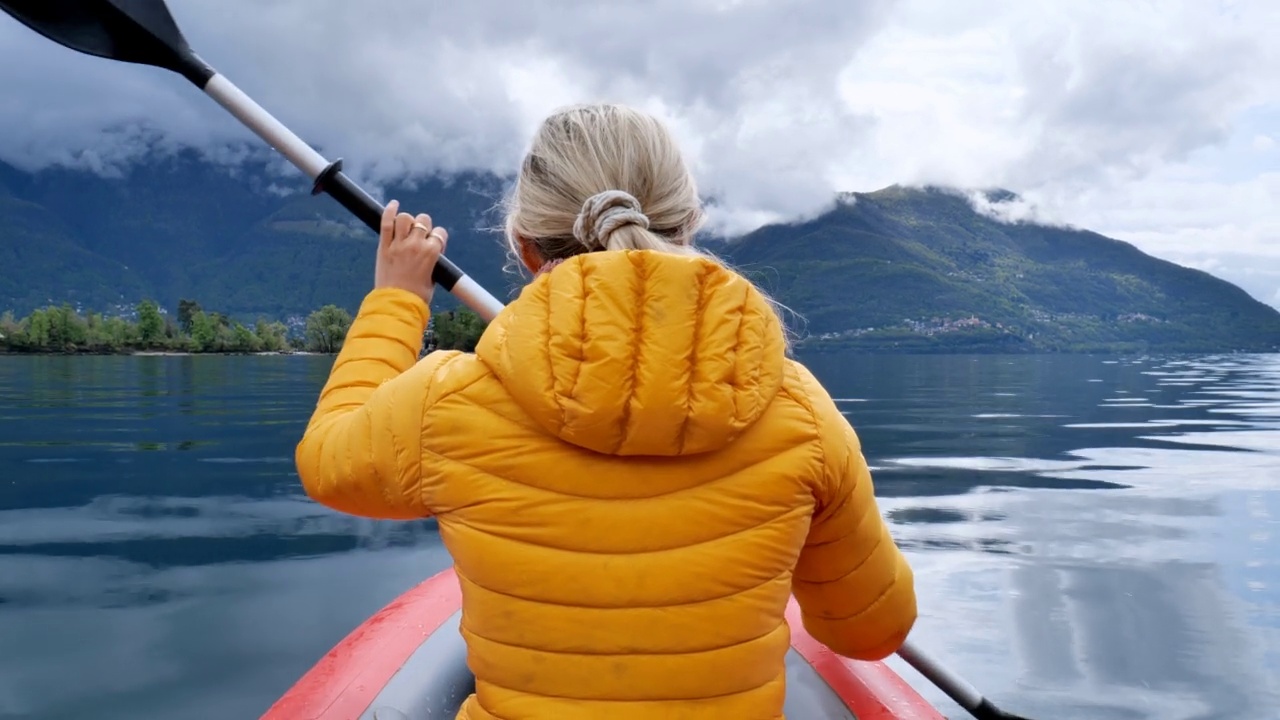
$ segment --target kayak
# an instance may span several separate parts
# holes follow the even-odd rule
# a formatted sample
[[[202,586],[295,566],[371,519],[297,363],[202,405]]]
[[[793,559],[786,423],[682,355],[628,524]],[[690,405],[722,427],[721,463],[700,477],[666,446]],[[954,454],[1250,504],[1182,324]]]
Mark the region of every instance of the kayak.
[[[260,720],[452,720],[463,702],[474,690],[474,679],[466,663],[466,646],[459,631],[461,592],[452,567],[436,574],[398,597],[347,635],[270,707]],[[784,710],[787,720],[947,720],[886,663],[849,660],[832,652],[805,632],[794,597],[786,610],[793,643],[787,655],[787,694]]]

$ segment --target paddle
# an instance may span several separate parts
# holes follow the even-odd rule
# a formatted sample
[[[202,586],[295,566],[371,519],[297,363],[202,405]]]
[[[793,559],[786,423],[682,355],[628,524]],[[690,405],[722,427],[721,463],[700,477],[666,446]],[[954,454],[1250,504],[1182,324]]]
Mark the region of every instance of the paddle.
[[[222,75],[193,53],[163,0],[0,0],[0,9],[42,35],[68,48],[92,55],[125,62],[150,65],[176,72],[196,85],[313,180],[313,195],[324,191],[376,232],[383,207],[341,171],[341,159],[329,162]],[[972,686],[908,642],[897,654],[979,720],[1028,720],[1000,710]],[[487,322],[503,309],[503,304],[443,256],[434,267],[433,280],[467,304]]]
[[[35,31],[61,45],[81,52],[118,61],[150,65],[176,72],[196,85],[313,180],[313,195],[324,191],[376,232],[384,206],[375,200],[341,171],[342,159],[329,162],[232,83],[200,59],[188,45],[163,0],[0,0],[0,9]],[[435,267],[432,279],[480,315],[486,322],[492,320],[504,305],[449,260],[441,256]]]
[[[972,715],[979,720],[1030,720],[1027,718],[1007,712],[999,708],[965,680],[951,671],[908,640],[896,651],[900,657]]]

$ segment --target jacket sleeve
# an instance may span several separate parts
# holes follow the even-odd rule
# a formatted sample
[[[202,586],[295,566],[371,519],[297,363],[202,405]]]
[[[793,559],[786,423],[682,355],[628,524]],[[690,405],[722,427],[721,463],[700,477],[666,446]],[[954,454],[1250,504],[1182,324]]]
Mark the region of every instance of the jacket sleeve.
[[[882,518],[874,496],[873,483],[857,435],[825,391],[806,370],[804,374],[821,436],[825,456],[825,476],[820,484],[815,513],[793,577],[793,592],[801,609],[804,626],[811,635],[838,654],[860,660],[879,660],[895,652],[906,638],[917,616],[913,573]]]
[[[435,352],[418,361],[429,312],[426,302],[412,293],[397,289],[376,289],[367,295],[350,327],[295,454],[296,467],[306,493],[315,501],[341,512],[378,519],[410,519],[430,516],[430,510],[423,496],[421,434],[434,371],[457,352]]]

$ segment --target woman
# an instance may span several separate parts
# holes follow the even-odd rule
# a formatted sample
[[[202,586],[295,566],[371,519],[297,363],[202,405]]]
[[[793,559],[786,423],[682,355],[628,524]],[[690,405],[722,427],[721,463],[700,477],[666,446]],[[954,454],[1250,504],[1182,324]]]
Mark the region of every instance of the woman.
[[[784,608],[794,592],[809,632],[840,655],[880,659],[897,650],[916,618],[912,573],[881,519],[858,439],[827,393],[803,366],[787,358],[784,328],[769,299],[748,281],[692,246],[702,218],[695,185],[670,134],[650,116],[618,106],[579,106],[555,113],[542,124],[521,169],[508,209],[507,241],[535,278],[487,329],[474,354],[437,351],[418,361],[432,291],[431,270],[448,237],[427,215],[399,214],[393,201],[383,218],[374,289],[364,300],[296,453],[298,471],[309,496],[338,511],[376,518],[436,518],[463,590],[463,633],[478,686],[458,717],[473,719],[781,718],[789,634]]]

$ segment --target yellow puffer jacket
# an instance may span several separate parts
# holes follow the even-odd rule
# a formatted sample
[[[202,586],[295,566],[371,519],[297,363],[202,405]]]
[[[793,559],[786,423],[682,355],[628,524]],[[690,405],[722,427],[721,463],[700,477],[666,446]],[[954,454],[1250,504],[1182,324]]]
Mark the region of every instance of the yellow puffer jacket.
[[[793,591],[803,610],[805,626],[820,641],[849,658],[880,659],[896,651],[917,617],[912,574],[880,517],[858,439],[829,396],[803,366],[786,358],[781,327],[765,300],[744,278],[709,260],[642,250],[579,255],[532,282],[491,324],[474,354],[437,351],[417,360],[429,312],[420,298],[400,290],[374,290],[362,304],[296,454],[298,472],[309,496],[335,510],[376,518],[436,518],[463,588],[463,633],[478,686],[458,717],[473,720],[781,718],[789,634],[783,611]]]

